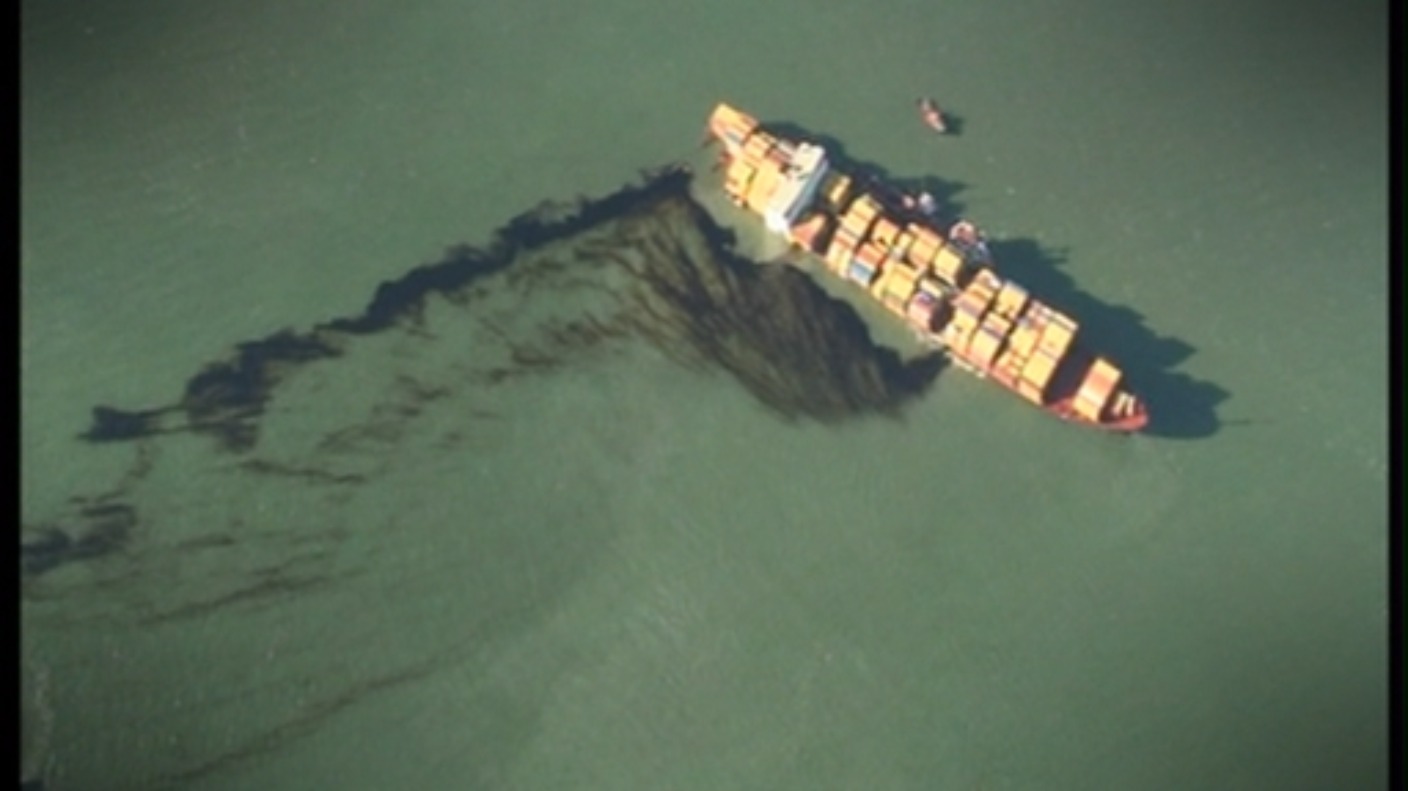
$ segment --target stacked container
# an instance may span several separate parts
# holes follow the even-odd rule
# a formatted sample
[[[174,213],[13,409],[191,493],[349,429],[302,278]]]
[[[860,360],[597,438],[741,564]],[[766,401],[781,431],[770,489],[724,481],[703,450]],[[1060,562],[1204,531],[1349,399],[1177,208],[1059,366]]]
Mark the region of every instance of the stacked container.
[[[861,195],[851,206],[841,220],[826,257],[827,267],[845,277],[854,252],[867,234],[880,209],[878,204],[870,195]]]
[[[994,312],[1014,321],[1020,316],[1028,301],[1028,293],[1024,288],[1012,281],[1007,281],[1002,286],[995,301]]]
[[[861,245],[852,258],[846,272],[846,278],[864,287],[868,287],[875,278],[881,267],[885,254],[881,248],[871,242],[866,242]]]
[[[719,104],[712,113],[709,124],[710,129],[715,136],[721,139],[730,150],[741,147],[749,136],[758,127],[758,122],[755,118],[740,111],[726,104]]]
[[[1105,406],[1118,386],[1122,374],[1120,370],[1103,358],[1097,358],[1090,368],[1077,394],[1074,404],[1074,409],[1078,415],[1093,422],[1099,422]]]
[[[1025,314],[1018,317],[1008,337],[1007,347],[1000,353],[992,372],[995,379],[1007,386],[1015,388],[1023,368],[1034,350],[1046,323],[1046,313],[1041,303],[1033,302]]]
[[[899,226],[889,218],[882,215],[878,217],[870,234],[870,240],[875,244],[888,253],[891,247],[895,244],[900,232]]]
[[[839,214],[846,209],[850,198],[853,182],[850,176],[833,170],[827,177],[820,190],[826,208],[833,213]]]
[[[908,251],[908,259],[916,266],[922,269],[927,269],[933,261],[935,255],[943,243],[939,234],[933,229],[926,226],[915,224],[910,224],[907,229],[914,239]]]
[[[985,371],[991,368],[1013,325],[1012,321],[997,312],[997,304],[986,314],[970,342],[968,359]]]
[[[917,282],[921,273],[918,269],[909,264],[892,257],[887,263],[883,283],[878,295],[883,305],[895,313],[904,314],[908,303],[917,288]]]
[[[743,158],[756,166],[761,166],[765,160],[768,153],[776,145],[776,137],[764,131],[757,131],[746,140],[743,146],[742,153]]]
[[[1018,393],[1037,403],[1043,403],[1045,392],[1057,368],[1072,344],[1077,326],[1070,318],[1046,306],[1042,306],[1045,320],[1045,326],[1036,347],[1023,368],[1018,384]]]
[[[965,274],[966,262],[960,253],[951,246],[941,243],[933,258],[931,267],[935,275],[945,282],[953,286],[962,288],[965,283]]]
[[[944,309],[948,304],[949,290],[939,281],[926,275],[919,278],[916,292],[910,299],[906,307],[906,316],[910,322],[926,332],[932,332],[944,318]]]
[[[736,204],[743,205],[750,186],[757,169],[742,158],[734,158],[730,163],[726,172],[725,191]]]
[[[745,206],[755,212],[761,214],[768,204],[782,177],[779,169],[770,162],[759,166],[753,178],[745,200]]]

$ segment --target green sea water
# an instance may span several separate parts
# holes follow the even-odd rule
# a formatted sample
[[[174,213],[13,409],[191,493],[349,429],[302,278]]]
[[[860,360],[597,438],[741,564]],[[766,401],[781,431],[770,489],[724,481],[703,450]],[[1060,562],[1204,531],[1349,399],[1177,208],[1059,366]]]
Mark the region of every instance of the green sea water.
[[[121,552],[50,571],[22,592],[26,771],[57,789],[1313,789],[1382,787],[1387,774],[1387,112],[1385,19],[1367,4],[1042,2],[702,3],[231,2],[110,4],[24,0],[21,35],[22,522],[40,526],[141,469],[140,522]],[[394,421],[379,411],[414,376],[446,379],[476,360],[478,337],[443,304],[436,338],[403,334],[360,341],[336,364],[294,378],[267,420],[268,457],[291,458],[326,426],[356,423],[340,486],[297,475],[254,475],[194,436],[98,447],[77,440],[98,403],[135,409],[172,402],[192,375],[236,344],[358,312],[380,284],[546,200],[609,193],[644,168],[692,157],[709,110],[718,101],[840,141],[848,155],[907,179],[942,178],[1021,280],[1084,320],[1088,337],[1144,376],[1159,431],[1124,439],[1068,428],[962,372],[948,371],[898,419],[783,423],[728,377],[690,372],[638,345]],[[913,98],[929,93],[958,119],[958,134],[935,138],[914,118]]]

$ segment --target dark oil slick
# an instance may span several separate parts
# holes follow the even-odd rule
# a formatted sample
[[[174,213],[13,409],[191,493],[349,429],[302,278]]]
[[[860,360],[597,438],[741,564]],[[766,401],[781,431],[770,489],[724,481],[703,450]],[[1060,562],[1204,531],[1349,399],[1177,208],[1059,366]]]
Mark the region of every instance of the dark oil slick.
[[[480,441],[517,403],[505,390],[524,378],[547,377],[642,342],[699,376],[726,375],[779,419],[833,422],[869,414],[894,416],[929,385],[941,367],[937,355],[910,361],[872,341],[860,316],[790,266],[759,266],[736,252],[733,238],[690,196],[691,172],[671,166],[601,199],[543,205],[508,222],[485,247],[462,246],[379,287],[362,313],[244,343],[191,377],[175,403],[142,409],[98,406],[82,439],[96,445],[129,445],[136,453],[128,472],[115,483],[95,484],[55,518],[23,526],[21,544],[23,594],[52,629],[105,629],[124,623],[143,631],[207,623],[230,614],[249,619],[290,599],[334,595],[356,579],[375,587],[372,562],[347,548],[370,524],[354,511],[358,496],[376,498],[376,482],[429,453],[451,453]],[[466,661],[463,647],[454,643],[431,655],[370,668],[238,741],[147,770],[150,787],[183,786],[308,733],[329,716],[368,695]],[[533,579],[531,591],[500,590],[494,600],[549,602],[571,586],[604,536],[548,515],[542,530],[563,532],[557,544],[581,543],[583,551],[530,560],[530,574],[511,573],[520,556],[482,557],[513,579]],[[465,624],[476,645],[532,619],[486,601]],[[204,456],[216,476],[213,484],[187,480],[164,456],[169,442],[183,438],[182,449]],[[322,503],[310,523],[262,514],[253,501]],[[490,543],[521,528],[486,524],[474,528]],[[454,415],[431,433],[420,417]],[[319,387],[330,387],[337,407],[319,403]],[[352,379],[365,394],[347,392]]]

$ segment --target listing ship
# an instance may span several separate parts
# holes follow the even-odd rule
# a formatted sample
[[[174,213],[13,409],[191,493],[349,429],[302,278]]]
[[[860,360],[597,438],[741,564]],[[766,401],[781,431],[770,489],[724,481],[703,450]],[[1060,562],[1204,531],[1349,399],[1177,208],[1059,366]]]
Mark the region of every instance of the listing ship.
[[[1032,296],[1018,284],[999,276],[981,231],[970,222],[940,223],[930,195],[910,196],[879,182],[866,182],[832,163],[824,146],[811,141],[786,139],[763,128],[757,119],[726,104],[718,104],[708,121],[711,137],[723,146],[724,191],[736,205],[761,217],[767,229],[822,260],[830,272],[861,287],[911,328],[922,343],[945,352],[956,365],[996,384],[1063,420],[1116,432],[1135,433],[1150,421],[1145,403],[1125,386],[1122,370],[1106,357],[1092,353],[1078,338],[1080,326],[1074,318]]]

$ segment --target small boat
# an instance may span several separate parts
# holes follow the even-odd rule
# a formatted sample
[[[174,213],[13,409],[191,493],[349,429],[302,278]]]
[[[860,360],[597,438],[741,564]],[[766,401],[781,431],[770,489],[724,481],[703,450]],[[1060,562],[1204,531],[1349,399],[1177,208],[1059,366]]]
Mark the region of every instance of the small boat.
[[[947,125],[942,111],[936,101],[928,97],[924,97],[917,101],[920,117],[924,124],[937,133],[942,134],[947,132]]]

